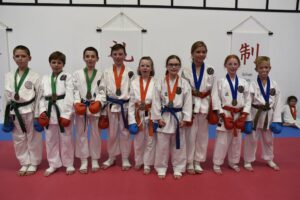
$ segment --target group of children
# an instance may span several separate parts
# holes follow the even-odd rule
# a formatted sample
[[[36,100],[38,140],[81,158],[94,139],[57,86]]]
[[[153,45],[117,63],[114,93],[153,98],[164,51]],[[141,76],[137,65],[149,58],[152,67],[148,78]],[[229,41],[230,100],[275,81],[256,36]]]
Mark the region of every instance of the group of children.
[[[12,55],[19,68],[14,72],[9,72],[5,77],[5,99],[7,103],[3,131],[12,132],[16,156],[21,166],[17,173],[21,176],[34,174],[42,160],[42,140],[40,132],[45,130],[47,159],[50,166],[44,172],[44,176],[49,176],[62,166],[66,167],[66,174],[74,174],[74,155],[81,160],[80,173],[88,173],[88,158],[90,157],[92,171],[96,173],[100,168],[106,169],[115,164],[117,156],[121,154],[123,171],[132,168],[129,159],[131,148],[130,134],[134,134],[134,157],[136,170],[143,168],[144,174],[149,174],[153,165],[160,179],[165,178],[170,154],[174,178],[179,180],[186,171],[190,174],[203,173],[202,163],[206,161],[208,144],[208,123],[217,124],[217,133],[213,155],[213,169],[215,173],[222,174],[221,166],[228,153],[228,166],[238,172],[242,143],[242,132],[246,133],[244,153],[244,168],[253,172],[252,164],[255,160],[257,142],[260,137],[262,141],[262,157],[272,169],[279,170],[278,165],[273,160],[273,133],[280,133],[281,129],[280,91],[277,84],[267,76],[271,70],[270,59],[264,56],[257,57],[255,70],[259,73],[257,79],[249,84],[243,79],[237,76],[237,71],[240,66],[240,59],[235,55],[227,56],[224,63],[227,73],[226,77],[216,81],[214,68],[205,62],[207,47],[203,41],[196,41],[191,48],[192,65],[181,69],[181,59],[175,55],[170,55],[166,60],[166,73],[160,80],[156,80],[152,57],[141,57],[136,76],[133,70],[125,66],[126,50],[122,44],[116,44],[110,49],[114,65],[102,71],[95,69],[99,56],[95,48],[89,47],[84,50],[83,57],[86,67],[71,74],[63,70],[66,60],[65,54],[57,51],[48,56],[52,74],[41,78],[27,66],[31,58],[29,49],[24,46],[16,46]],[[98,162],[101,155],[101,129],[108,129],[107,149],[108,159],[100,166]],[[76,128],[75,145],[72,132],[74,123]]]

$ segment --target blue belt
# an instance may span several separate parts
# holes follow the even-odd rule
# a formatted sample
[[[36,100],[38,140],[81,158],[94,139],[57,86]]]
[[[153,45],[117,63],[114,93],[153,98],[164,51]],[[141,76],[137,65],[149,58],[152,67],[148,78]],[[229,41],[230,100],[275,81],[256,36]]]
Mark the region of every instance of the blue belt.
[[[166,112],[170,112],[171,115],[174,116],[175,119],[177,123],[176,132],[176,149],[180,149],[180,137],[179,124],[179,120],[176,114],[178,112],[182,112],[182,108],[176,108],[165,106],[164,106],[162,110],[162,114]]]
[[[108,96],[107,97],[107,101],[113,104],[115,104],[120,105],[121,109],[121,113],[124,124],[124,126],[127,130],[128,128],[128,122],[125,116],[124,105],[124,104],[129,102],[129,98],[128,100],[119,99],[115,99]]]

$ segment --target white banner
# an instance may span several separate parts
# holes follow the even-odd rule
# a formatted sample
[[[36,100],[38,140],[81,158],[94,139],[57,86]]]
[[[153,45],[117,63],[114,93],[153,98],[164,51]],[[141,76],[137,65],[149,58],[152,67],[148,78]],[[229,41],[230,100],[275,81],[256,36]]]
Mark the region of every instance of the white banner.
[[[256,78],[257,74],[255,70],[255,66],[254,62],[257,56],[269,56],[269,38],[268,33],[245,33],[233,32],[232,38],[231,51],[232,54],[236,54],[240,58],[241,62],[241,64],[240,68],[238,72],[240,76],[248,81],[253,80]]]
[[[140,30],[133,30],[135,31],[127,30],[103,30],[101,33],[100,52],[99,52],[101,56],[100,59],[101,68],[104,69],[113,65],[113,61],[110,56],[111,52],[111,47],[116,43],[120,43],[125,45],[127,56],[125,60],[125,65],[129,67],[134,70],[135,73],[142,54],[142,34]]]
[[[4,107],[5,109],[4,100],[4,74],[8,72],[9,71],[8,48],[7,38],[7,34],[5,29],[0,29],[0,72],[2,79],[1,77],[0,90],[0,123],[3,123],[4,117]]]

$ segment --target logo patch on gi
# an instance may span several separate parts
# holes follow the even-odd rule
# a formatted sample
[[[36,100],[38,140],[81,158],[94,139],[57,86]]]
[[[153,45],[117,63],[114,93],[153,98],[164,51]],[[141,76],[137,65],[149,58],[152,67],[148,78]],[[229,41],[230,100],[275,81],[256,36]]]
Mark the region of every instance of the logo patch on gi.
[[[60,78],[60,80],[65,81],[67,77],[68,76],[64,74],[64,76],[63,74]]]
[[[176,92],[176,94],[180,95],[182,92],[182,91],[181,87],[177,87]]]
[[[33,83],[30,81],[26,81],[25,84],[25,88],[28,89],[32,89],[33,87]]]
[[[134,73],[133,71],[129,71],[128,74],[129,78],[131,79],[133,77]]]
[[[244,87],[241,85],[239,87],[238,85],[238,90],[241,94],[242,93],[244,92]]]
[[[276,94],[276,89],[275,88],[271,88],[270,90],[270,94],[271,96],[275,96]]]
[[[214,69],[210,67],[207,69],[207,73],[210,75],[213,75],[214,73]]]

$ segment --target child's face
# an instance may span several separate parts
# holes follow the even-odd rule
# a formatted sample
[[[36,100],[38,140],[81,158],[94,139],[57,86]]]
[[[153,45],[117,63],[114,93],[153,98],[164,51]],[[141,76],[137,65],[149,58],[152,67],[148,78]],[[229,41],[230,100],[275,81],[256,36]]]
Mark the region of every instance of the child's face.
[[[123,63],[125,59],[126,56],[124,51],[123,49],[120,49],[113,51],[111,55],[112,58],[115,65],[119,66],[123,65]]]
[[[99,59],[97,56],[96,52],[92,51],[86,51],[84,55],[84,58],[83,58],[85,62],[87,67],[90,68],[95,68],[96,64]]]
[[[176,76],[177,75],[179,71],[181,66],[179,60],[175,59],[177,58],[173,58],[169,60],[167,64],[167,70],[169,74],[169,75],[174,76]]]
[[[63,62],[62,61],[57,59],[53,59],[52,61],[51,59],[50,65],[52,69],[53,73],[57,75],[58,74],[61,72],[64,66]]]
[[[28,66],[29,61],[31,60],[31,56],[30,56],[26,53],[27,52],[21,49],[17,49],[14,54],[13,58],[16,63],[18,66],[18,68],[23,69],[27,68]]]
[[[152,70],[151,63],[151,61],[149,60],[144,60],[146,59],[142,60],[141,61],[139,67],[139,72],[140,72],[142,77],[149,77]]]
[[[195,50],[192,54],[193,62],[196,64],[202,64],[204,61],[206,57],[207,53],[207,51],[205,47],[201,46],[196,49]]]
[[[258,72],[258,76],[262,79],[267,79],[269,73],[271,69],[270,63],[266,61],[263,61],[263,62],[256,66],[256,71]]]
[[[291,99],[289,102],[289,105],[292,106],[296,106],[297,102],[295,99]]]
[[[239,63],[237,59],[235,58],[231,58],[226,62],[225,66],[227,70],[227,73],[231,76],[235,76],[237,71],[239,67]]]

